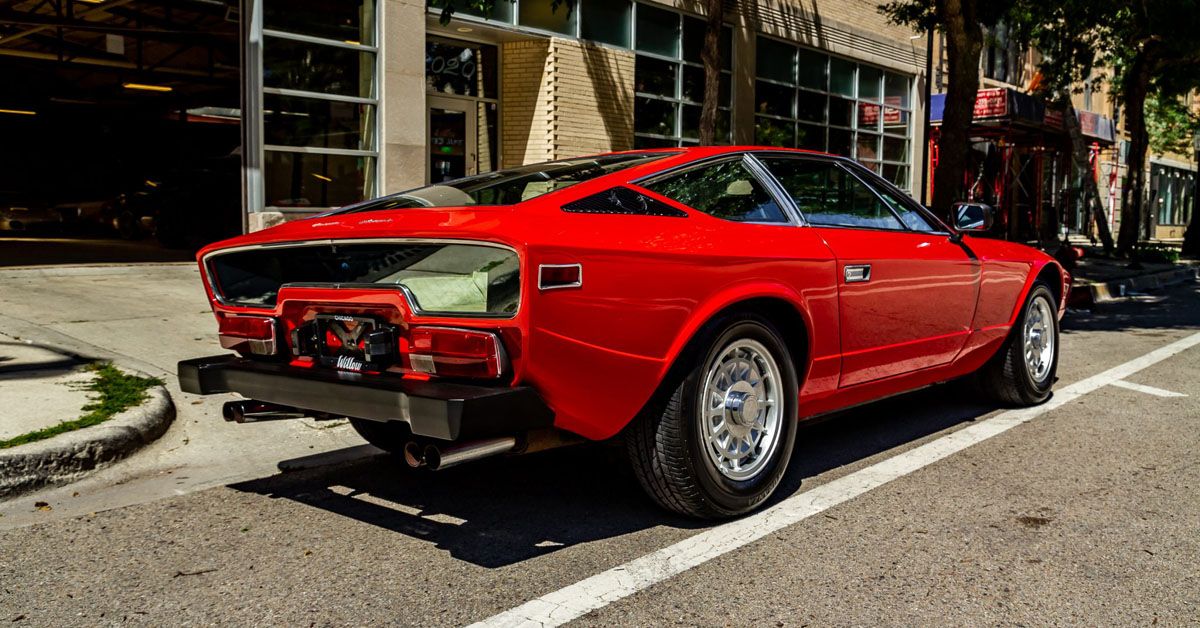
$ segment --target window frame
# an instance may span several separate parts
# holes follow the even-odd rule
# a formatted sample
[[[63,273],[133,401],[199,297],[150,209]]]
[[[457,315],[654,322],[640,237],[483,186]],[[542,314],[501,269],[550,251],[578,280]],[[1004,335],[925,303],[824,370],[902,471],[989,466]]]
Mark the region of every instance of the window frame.
[[[911,199],[907,193],[885,179],[851,158],[839,156],[809,154],[786,151],[761,150],[750,153],[766,175],[770,177],[776,189],[782,192],[791,211],[801,218],[801,226],[821,228],[852,229],[898,233],[914,233],[928,235],[942,235],[951,236],[952,232],[942,229],[946,226],[927,210]],[[793,159],[827,164],[831,167],[840,168],[865,186],[892,215],[903,228],[899,229],[853,225],[831,225],[814,223],[810,221],[765,162],[761,161],[761,157]],[[933,229],[929,231],[914,229],[907,224],[883,196],[877,186],[880,182],[885,183],[884,189],[896,196],[898,201],[906,206],[909,210],[917,212]]]
[[[636,186],[639,191],[648,193],[657,199],[662,199],[677,207],[721,221],[738,224],[790,227],[804,226],[804,221],[791,198],[753,153],[746,151],[719,154],[683,164],[633,180],[630,184]],[[768,193],[784,215],[786,221],[737,221],[713,215],[692,207],[647,187],[666,179],[699,169],[708,167],[738,160],[751,175]]]
[[[759,82],[793,90],[791,111],[789,115],[759,112],[756,105],[754,115],[756,134],[760,119],[791,129],[792,148],[802,147],[798,141],[800,128],[820,129],[820,152],[828,152],[833,134],[850,134],[850,154],[834,156],[858,160],[859,135],[873,139],[875,146],[875,156],[867,161],[882,174],[885,166],[904,169],[908,187],[913,185],[915,135],[914,122],[915,106],[913,96],[915,77],[892,69],[833,54],[792,41],[759,32],[756,36],[756,48],[759,42],[768,41],[788,47],[792,50],[793,76],[790,82],[763,76],[756,69],[754,73],[755,92]],[[816,54],[825,60],[824,85],[820,89],[801,83],[799,75],[799,54]],[[800,99],[803,94],[821,96],[824,100],[823,121],[815,122],[800,117]],[[835,61],[847,63],[854,67],[850,82],[853,94],[847,95],[833,89],[832,65]],[[860,68],[879,72],[878,85],[878,98],[873,100],[862,98],[859,92]],[[903,78],[907,92],[906,104],[892,105],[887,104],[887,81],[889,76]],[[884,158],[884,145],[888,139],[904,141],[906,145],[905,159],[901,161]],[[850,103],[850,125],[835,124],[832,118],[834,98]],[[882,121],[887,110],[898,111],[905,121],[903,131],[888,130]],[[864,104],[876,107],[878,120],[874,128],[860,127],[861,108]]]
[[[703,64],[685,59],[684,42],[687,18],[705,20],[703,16],[695,15],[667,5],[650,4],[649,8],[674,14],[678,18],[679,30],[677,54],[674,58],[657,53],[639,50],[637,46],[637,28],[639,7],[646,3],[634,0],[630,20],[630,47],[626,49],[634,54],[635,70],[638,56],[676,65],[674,96],[669,96],[634,91],[634,146],[639,138],[655,141],[673,142],[675,147],[698,146],[698,138],[684,137],[684,107],[702,107],[703,103],[687,99],[684,90],[684,77],[687,67],[703,69]],[[639,98],[668,102],[675,110],[673,134],[669,135],[636,131],[636,107]],[[733,142],[734,129],[733,108],[735,83],[736,53],[733,38],[733,24],[722,21],[722,38],[728,28],[730,33],[728,67],[720,69],[720,76],[729,78],[728,104],[718,104],[718,115],[727,116],[728,137],[719,139],[718,144],[729,144]]]

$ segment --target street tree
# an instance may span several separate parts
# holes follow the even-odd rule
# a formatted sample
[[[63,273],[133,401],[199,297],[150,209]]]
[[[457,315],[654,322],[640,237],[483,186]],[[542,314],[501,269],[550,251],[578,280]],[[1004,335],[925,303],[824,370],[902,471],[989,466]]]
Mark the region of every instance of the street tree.
[[[1011,9],[1014,0],[893,0],[879,6],[879,10],[894,23],[908,26],[929,36],[939,32],[945,35],[948,76],[945,106],[938,144],[938,164],[934,174],[935,185],[931,209],[944,219],[949,220],[953,203],[961,199],[964,176],[967,168],[970,148],[970,130],[979,83],[980,60],[985,41],[985,27],[995,26]]]
[[[1045,3],[1034,0],[1018,0],[1011,9],[1008,19],[1011,25],[1010,34],[1018,42],[1039,51],[1037,94],[1064,113],[1064,125],[1070,139],[1072,160],[1076,174],[1079,200],[1096,225],[1105,254],[1112,255],[1115,251],[1115,244],[1106,213],[1101,203],[1098,187],[1091,168],[1088,144],[1083,136],[1078,114],[1070,97],[1086,85],[1096,87],[1101,79],[1096,76],[1101,33],[1091,28],[1077,28],[1098,18],[1091,14],[1101,8],[1090,2]],[[1064,36],[1063,30],[1073,29],[1070,36]]]
[[[1194,0],[1112,0],[1103,4],[1090,0],[1061,0],[1051,3],[1040,0],[1020,0],[1019,11],[1032,36],[1032,41],[1045,56],[1041,69],[1052,85],[1069,85],[1077,78],[1090,79],[1093,69],[1101,68],[1112,77],[1112,92],[1120,101],[1125,114],[1124,127],[1130,137],[1127,155],[1127,173],[1123,191],[1120,228],[1117,241],[1117,252],[1123,255],[1134,255],[1146,214],[1146,162],[1150,141],[1146,116],[1147,98],[1156,93],[1162,98],[1173,98],[1200,87],[1200,15]]]

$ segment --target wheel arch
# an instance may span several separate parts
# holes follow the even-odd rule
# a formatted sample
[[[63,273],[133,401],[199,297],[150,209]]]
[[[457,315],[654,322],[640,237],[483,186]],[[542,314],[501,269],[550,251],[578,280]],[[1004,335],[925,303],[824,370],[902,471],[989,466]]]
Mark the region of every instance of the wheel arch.
[[[659,383],[667,382],[676,369],[686,366],[685,362],[697,351],[702,351],[707,348],[698,344],[705,338],[715,322],[730,315],[745,312],[763,316],[775,326],[790,354],[796,374],[798,384],[802,386],[811,360],[812,334],[812,320],[798,298],[781,291],[777,292],[751,292],[724,299],[698,313],[684,332],[676,340],[668,356],[667,367]]]

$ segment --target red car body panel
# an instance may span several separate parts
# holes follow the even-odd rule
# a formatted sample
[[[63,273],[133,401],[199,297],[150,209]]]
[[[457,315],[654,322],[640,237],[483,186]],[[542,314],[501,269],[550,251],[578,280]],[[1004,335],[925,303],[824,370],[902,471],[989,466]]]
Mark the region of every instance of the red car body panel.
[[[207,279],[204,258],[217,251],[276,243],[333,240],[394,239],[487,241],[515,249],[521,268],[521,306],[511,319],[415,316],[399,291],[345,288],[282,287],[275,306],[268,310],[225,305],[218,300],[209,280],[205,283],[215,314],[268,314],[284,320],[290,330],[305,312],[374,313],[397,325],[430,324],[497,331],[511,362],[511,383],[534,386],[553,411],[555,426],[594,440],[614,436],[639,413],[698,331],[719,312],[747,301],[768,299],[789,309],[804,329],[791,330],[803,339],[802,353],[794,356],[803,384],[798,392],[802,417],[826,413],[968,374],[983,365],[1002,344],[1037,276],[1049,267],[1061,289],[1070,279],[1049,256],[1022,245],[968,236],[958,245],[945,234],[740,223],[717,219],[635,185],[638,178],[707,157],[759,148],[697,148],[565,188],[513,206],[386,210],[336,214],[292,222],[208,246],[197,255]],[[566,213],[562,205],[621,184],[688,212],[687,218]],[[581,289],[539,290],[535,274],[540,264],[578,264],[584,268]],[[874,265],[870,283],[846,284],[844,267],[866,261]]]

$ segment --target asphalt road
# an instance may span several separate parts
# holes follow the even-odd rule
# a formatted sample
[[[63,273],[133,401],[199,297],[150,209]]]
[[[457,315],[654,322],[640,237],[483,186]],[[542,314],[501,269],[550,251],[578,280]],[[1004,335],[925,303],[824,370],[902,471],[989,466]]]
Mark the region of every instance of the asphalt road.
[[[669,566],[656,583],[641,587],[631,575],[626,592],[575,620],[578,625],[1197,625],[1200,616],[1200,346],[1162,353],[1200,332],[1200,289],[1191,284],[1158,296],[1108,305],[1092,313],[1071,313],[1064,327],[1058,401],[991,437],[916,467],[745,544],[734,538],[729,551],[686,569]],[[396,462],[362,448],[319,455],[338,462],[73,517],[70,493],[56,492],[51,511],[5,512],[0,531],[0,624],[49,626],[126,624],[457,625],[480,621],[618,567],[615,578],[649,554],[747,529],[748,523],[716,528],[661,513],[645,499],[610,448],[599,445],[459,467],[436,474],[413,474]],[[781,507],[919,454],[1012,417],[951,384],[867,406],[801,430],[795,461],[774,503]],[[1137,363],[1121,381],[1188,396],[1162,396],[1095,378],[1116,366]]]

